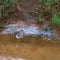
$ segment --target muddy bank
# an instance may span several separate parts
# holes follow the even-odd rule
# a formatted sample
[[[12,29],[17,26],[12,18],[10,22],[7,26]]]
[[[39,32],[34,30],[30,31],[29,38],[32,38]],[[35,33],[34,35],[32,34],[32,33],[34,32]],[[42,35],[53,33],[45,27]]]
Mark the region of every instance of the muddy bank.
[[[60,36],[53,31],[55,30],[45,30],[43,29],[47,26],[43,25],[44,26],[40,27],[34,24],[29,25],[25,24],[22,22],[14,24],[9,24],[5,26],[2,27],[6,28],[0,33],[3,34],[15,34],[17,39],[22,38],[25,36],[29,36],[30,35],[35,36],[35,35],[44,37],[56,39],[60,39]]]

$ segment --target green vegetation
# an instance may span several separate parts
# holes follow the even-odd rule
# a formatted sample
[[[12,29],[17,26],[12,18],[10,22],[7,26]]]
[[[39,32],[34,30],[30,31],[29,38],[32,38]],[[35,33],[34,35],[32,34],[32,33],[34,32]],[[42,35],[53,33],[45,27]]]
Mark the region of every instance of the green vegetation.
[[[38,8],[40,7],[36,7],[32,9],[29,11],[29,14],[33,16],[37,16],[39,12],[40,9]]]
[[[46,16],[46,13],[48,16],[49,17],[50,14],[48,14],[49,11],[51,13],[51,17],[50,18],[48,18],[48,21],[51,22],[50,24],[51,24],[51,26],[57,27],[56,26],[60,28],[60,17],[59,16],[60,16],[60,0],[36,0],[42,3],[38,3],[37,5],[34,5],[35,3],[37,3],[37,2],[34,1],[34,0],[29,0],[28,2],[30,2],[31,5],[32,5],[32,8],[28,12],[31,16],[33,16],[33,18],[37,17],[38,19],[37,19],[40,24],[44,23],[46,21],[44,20],[44,16],[46,18],[47,16]],[[17,7],[18,0],[0,0],[0,19],[2,19],[2,18],[7,17],[8,17],[10,12],[12,12],[12,10],[15,10],[16,7]],[[24,4],[22,4],[20,3],[20,5],[22,5],[23,6]],[[22,7],[22,8],[25,8],[25,7]],[[34,8],[33,5],[34,5]],[[22,2],[23,3],[23,2]],[[35,3],[34,3],[35,2]],[[28,8],[29,9],[29,8]],[[45,15],[44,15],[45,14]],[[46,16],[46,17],[45,16]],[[50,21],[49,21],[50,20]]]
[[[43,24],[45,20],[43,18],[39,17],[38,19],[38,23],[42,24],[42,22]]]
[[[0,18],[2,18],[7,17],[9,12],[10,12],[10,9],[14,7],[14,6],[17,2],[19,0],[0,0]]]
[[[1,0],[0,3],[6,6],[8,6],[8,7],[17,3],[17,0]]]
[[[52,33],[53,28],[51,27],[45,27],[41,29],[44,31],[51,31]]]
[[[50,9],[52,4],[52,0],[45,0],[44,3],[45,5],[45,9],[48,10]]]
[[[52,19],[51,24],[56,27],[60,27],[60,17],[56,15],[53,15]]]

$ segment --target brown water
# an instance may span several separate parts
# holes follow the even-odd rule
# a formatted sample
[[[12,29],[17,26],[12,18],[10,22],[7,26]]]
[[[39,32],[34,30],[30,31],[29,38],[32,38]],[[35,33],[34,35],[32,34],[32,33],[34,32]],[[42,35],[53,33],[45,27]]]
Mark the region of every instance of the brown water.
[[[22,39],[17,40],[14,35],[0,35],[0,56],[2,56],[2,59],[5,55],[7,58],[9,56],[17,58],[17,57],[20,58],[27,60],[60,60],[60,41],[57,41],[53,40],[55,41],[51,40],[45,39],[35,36],[37,37],[33,37],[31,36],[25,37]],[[18,6],[18,10],[21,12],[22,12],[22,14],[26,11],[31,9],[30,6],[38,5],[38,4],[37,0],[34,0],[35,3],[33,4],[34,3],[31,4],[27,2],[24,0],[25,1],[19,4],[24,7],[25,7],[25,9],[21,8],[20,10],[19,7],[21,6]],[[11,20],[10,18],[7,22],[8,23],[14,23],[12,22],[17,23],[17,20],[14,18],[12,16],[12,19],[10,15]],[[24,24],[30,25],[32,23],[33,24],[31,21],[30,23],[31,19],[29,22],[29,19],[27,23]],[[22,20],[20,16],[21,13],[19,13],[20,14],[16,16],[19,16],[20,19],[18,19],[18,23],[21,19]],[[43,7],[39,9],[41,10],[42,12],[44,10]],[[25,21],[27,19],[26,13],[24,16],[26,17],[26,19],[24,18]],[[43,16],[41,14],[44,14],[41,12],[40,11],[40,15]],[[35,22],[37,20],[33,20],[34,24]],[[47,18],[46,15],[43,17]],[[0,60],[2,60],[1,57],[0,58]],[[2,30],[1,28],[0,31]],[[9,60],[11,60],[10,58]]]
[[[60,41],[54,41],[48,40],[50,41],[46,40],[48,39],[42,40],[42,38],[35,36],[37,37],[33,37],[31,36],[25,37],[22,39],[17,40],[14,35],[0,35],[0,56],[9,56],[22,58],[26,60],[60,60]]]

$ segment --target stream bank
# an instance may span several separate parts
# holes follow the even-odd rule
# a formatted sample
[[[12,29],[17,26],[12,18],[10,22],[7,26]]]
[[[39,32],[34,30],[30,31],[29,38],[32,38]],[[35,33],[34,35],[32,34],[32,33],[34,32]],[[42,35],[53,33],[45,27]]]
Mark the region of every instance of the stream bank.
[[[1,34],[12,34],[16,35],[16,38],[19,39],[24,37],[25,36],[30,36],[28,35],[36,36],[34,35],[38,36],[45,37],[52,39],[56,39],[59,40],[60,38],[60,36],[53,31],[55,30],[45,30],[43,29],[47,27],[44,25],[40,27],[35,24],[26,24],[25,22],[19,21],[18,23],[14,24],[9,24],[5,26],[2,27],[6,29],[2,30]]]

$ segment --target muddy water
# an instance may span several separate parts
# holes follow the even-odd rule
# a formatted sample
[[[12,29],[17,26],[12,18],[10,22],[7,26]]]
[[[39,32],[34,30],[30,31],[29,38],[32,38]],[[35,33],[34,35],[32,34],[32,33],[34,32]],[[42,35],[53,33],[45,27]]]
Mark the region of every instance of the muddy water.
[[[0,56],[5,56],[5,57],[11,59],[9,60],[13,60],[9,57],[12,57],[16,59],[17,60],[19,59],[17,58],[20,58],[26,60],[60,60],[60,42],[58,41],[49,40],[45,39],[47,38],[43,39],[37,36],[35,37],[30,36],[22,38],[22,39],[17,40],[15,37],[15,35],[2,35],[1,33],[0,38]],[[2,58],[3,58],[4,57],[2,57]],[[1,58],[1,60],[2,60],[2,59]]]
[[[0,60],[60,60],[60,41],[58,40],[59,41],[55,40],[47,39],[46,37],[42,38],[41,36],[25,36],[22,38],[17,39],[15,35],[13,34],[0,34]],[[27,25],[22,25],[20,26],[24,27]],[[8,25],[6,29],[10,28],[9,27]],[[15,25],[16,30],[17,32],[17,29]],[[3,31],[5,31],[4,28]],[[36,29],[32,30],[35,31],[35,30]],[[20,29],[19,27],[18,29]]]

